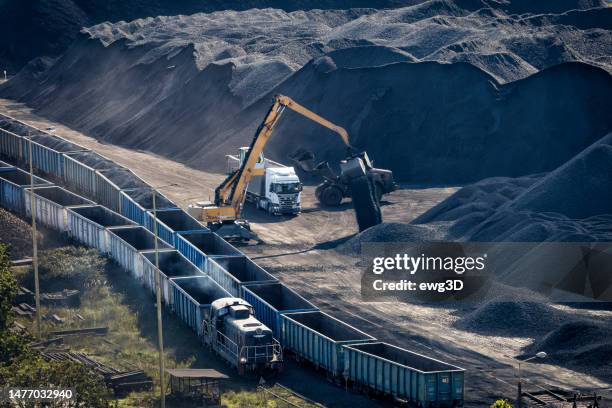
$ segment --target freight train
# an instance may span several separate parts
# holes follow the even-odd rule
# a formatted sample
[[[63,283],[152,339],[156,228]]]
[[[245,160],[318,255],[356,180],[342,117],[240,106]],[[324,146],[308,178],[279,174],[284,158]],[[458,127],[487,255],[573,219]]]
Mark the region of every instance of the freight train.
[[[421,407],[462,407],[464,398],[464,369],[382,342],[342,321],[323,312],[274,277],[216,234],[199,224],[164,196],[158,196],[157,217],[152,216],[150,197],[151,188],[127,169],[109,167],[115,164],[93,152],[57,137],[31,128],[34,138],[32,153],[34,169],[54,183],[37,177],[31,192],[28,174],[10,164],[0,162],[0,205],[22,216],[31,216],[29,202],[35,200],[37,209],[36,218],[47,226],[62,232],[80,243],[94,247],[117,262],[153,292],[156,269],[153,259],[155,224],[160,238],[159,267],[164,304],[216,350],[229,349],[219,354],[240,371],[265,367],[281,368],[283,353],[323,370],[328,376],[369,394],[385,396]],[[23,167],[29,162],[29,144],[26,138],[13,132],[26,125],[7,117],[0,121],[0,157]],[[10,130],[1,129],[11,122]]]

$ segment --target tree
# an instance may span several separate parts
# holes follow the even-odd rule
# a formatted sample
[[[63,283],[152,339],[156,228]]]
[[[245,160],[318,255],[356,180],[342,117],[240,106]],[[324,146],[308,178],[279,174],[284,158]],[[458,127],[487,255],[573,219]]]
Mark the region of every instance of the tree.
[[[513,408],[513,407],[506,399],[502,400],[500,399],[496,401],[489,407],[492,408]]]
[[[0,334],[10,328],[13,322],[12,306],[18,291],[18,285],[10,269],[9,248],[6,244],[0,242]]]

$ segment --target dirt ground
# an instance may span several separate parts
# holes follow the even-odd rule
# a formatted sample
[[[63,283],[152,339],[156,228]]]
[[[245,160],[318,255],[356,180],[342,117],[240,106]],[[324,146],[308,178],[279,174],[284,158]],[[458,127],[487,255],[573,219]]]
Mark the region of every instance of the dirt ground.
[[[329,243],[353,235],[358,229],[349,203],[334,210],[322,209],[314,201],[313,186],[306,186],[303,195],[303,213],[296,217],[271,217],[248,206],[244,214],[265,244],[243,247],[243,251],[272,273],[325,311],[331,313],[380,339],[462,367],[466,369],[466,407],[486,407],[495,398],[502,396],[513,399],[516,392],[516,355],[534,339],[526,337],[502,337],[488,336],[451,328],[452,323],[458,319],[457,309],[390,302],[360,302],[360,268],[356,265],[358,260],[329,249]],[[42,129],[52,127],[56,134],[89,148],[129,168],[146,181],[183,207],[190,202],[212,198],[214,188],[225,176],[196,170],[152,154],[100,143],[78,132],[36,116],[26,107],[8,100],[0,100],[0,111]],[[602,394],[612,397],[610,381],[596,378],[584,372],[577,372],[543,362],[521,365],[527,390],[555,387],[582,390],[598,389]],[[457,190],[453,187],[403,188],[387,196],[383,206],[383,220],[408,222]],[[287,372],[281,383],[309,396],[300,374]],[[612,313],[583,310],[573,310],[576,316],[600,313],[602,318],[612,318]]]

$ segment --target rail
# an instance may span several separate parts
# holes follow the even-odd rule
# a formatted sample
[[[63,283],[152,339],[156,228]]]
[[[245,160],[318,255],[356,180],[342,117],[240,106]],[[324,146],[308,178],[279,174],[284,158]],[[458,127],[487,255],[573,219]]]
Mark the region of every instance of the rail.
[[[262,384],[257,387],[258,390],[262,395],[267,404],[268,399],[273,399],[276,404],[274,405],[280,408],[284,407],[305,408],[325,408],[325,406],[294,391],[289,389],[278,383],[277,383],[270,387],[267,387]]]

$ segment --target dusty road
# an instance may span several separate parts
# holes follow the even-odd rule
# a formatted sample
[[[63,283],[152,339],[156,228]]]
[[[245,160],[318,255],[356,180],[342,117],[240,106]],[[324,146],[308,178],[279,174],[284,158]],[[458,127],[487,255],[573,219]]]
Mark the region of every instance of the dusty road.
[[[520,354],[520,349],[531,342],[532,338],[487,336],[451,328],[464,311],[436,306],[430,307],[392,302],[365,303],[360,301],[360,270],[355,259],[327,248],[325,244],[354,234],[357,228],[350,204],[345,204],[336,210],[321,209],[315,202],[312,187],[306,187],[303,196],[303,213],[297,217],[271,217],[250,207],[246,208],[246,217],[265,244],[240,248],[288,285],[294,288],[318,306],[382,339],[466,368],[466,407],[486,407],[494,397],[515,395],[516,383],[516,360],[511,357]],[[25,106],[6,100],[0,100],[0,111],[42,129],[52,127],[58,135],[87,147],[129,168],[146,181],[183,207],[191,201],[211,198],[213,189],[224,176],[200,171],[152,154],[99,143],[95,139],[35,115]],[[399,221],[408,222],[454,192],[456,188],[401,189],[389,195],[383,208],[383,218],[387,221]],[[554,386],[570,389],[611,389],[610,382],[542,362],[538,364],[524,364],[523,369],[528,389],[535,390],[539,386],[549,387]],[[605,317],[612,318],[612,313],[604,312]],[[578,315],[589,311],[575,311]]]

